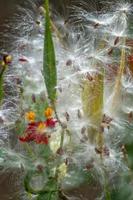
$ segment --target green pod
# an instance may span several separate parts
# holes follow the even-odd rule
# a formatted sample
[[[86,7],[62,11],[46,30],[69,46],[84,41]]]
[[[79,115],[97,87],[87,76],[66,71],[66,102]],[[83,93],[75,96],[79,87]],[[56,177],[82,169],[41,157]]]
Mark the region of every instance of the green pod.
[[[96,141],[97,136],[102,119],[103,111],[103,101],[104,85],[103,87],[104,81],[104,75],[101,73],[96,73],[93,78],[93,80],[90,80],[86,78],[83,82],[82,87],[82,94],[81,92],[82,103],[84,115],[90,121],[92,125],[93,126],[88,129],[88,135],[90,142],[95,143]]]

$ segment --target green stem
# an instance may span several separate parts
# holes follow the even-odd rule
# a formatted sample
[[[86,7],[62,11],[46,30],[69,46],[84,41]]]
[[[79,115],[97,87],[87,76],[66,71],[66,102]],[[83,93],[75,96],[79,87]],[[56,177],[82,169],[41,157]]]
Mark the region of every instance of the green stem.
[[[111,200],[111,196],[109,188],[109,182],[108,184],[106,173],[104,176],[105,179],[104,186],[105,199],[107,200]]]
[[[63,148],[64,138],[64,128],[61,133],[61,137],[60,146],[61,150]]]
[[[104,166],[103,159],[101,159],[100,163],[101,161],[100,165],[101,163],[101,167],[103,171],[103,180],[104,184],[103,182],[104,186],[103,184],[104,188],[104,192],[105,200],[111,200],[111,195],[109,185],[109,181],[107,172]]]
[[[4,66],[0,74],[0,104],[1,106],[4,95],[3,82],[4,82],[3,77],[5,70],[5,66]]]
[[[62,130],[61,131],[61,137],[59,149],[62,149],[63,147],[64,139],[64,135],[66,130],[66,126],[65,128],[64,126],[59,118],[56,108],[55,104],[53,104],[53,106],[56,118],[57,119],[59,124],[60,124]],[[59,161],[56,167],[55,174],[55,178],[58,179],[58,170],[60,163]]]
[[[27,195],[29,200],[32,200],[32,194],[28,193]]]
[[[62,129],[61,134],[60,147],[58,148],[62,149],[63,147],[64,139],[64,135],[66,128],[65,126],[64,128],[64,126],[59,118],[58,113],[57,114],[55,103],[54,106],[53,105],[55,114],[57,121],[58,119],[58,122],[60,125]]]

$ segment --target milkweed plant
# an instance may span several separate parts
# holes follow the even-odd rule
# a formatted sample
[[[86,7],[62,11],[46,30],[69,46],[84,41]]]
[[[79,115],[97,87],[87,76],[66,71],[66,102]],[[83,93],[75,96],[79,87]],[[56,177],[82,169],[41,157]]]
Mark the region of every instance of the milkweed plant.
[[[102,9],[98,11],[89,11],[81,6],[79,8],[78,3],[70,7],[70,12],[67,20],[58,15],[55,17],[50,7],[48,0],[45,0],[44,7],[40,7],[37,11],[32,33],[16,40],[17,48],[9,54],[5,53],[1,54],[0,70],[0,165],[5,170],[11,167],[15,169],[18,168],[22,171],[23,180],[22,189],[24,187],[25,199],[48,200],[58,200],[81,199],[70,192],[75,188],[79,188],[85,185],[89,188],[98,187],[97,200],[133,200],[132,186],[133,176],[133,135],[133,37],[132,32],[133,28],[132,19],[133,6],[127,2],[112,3],[106,2]],[[88,198],[92,195],[88,193]]]

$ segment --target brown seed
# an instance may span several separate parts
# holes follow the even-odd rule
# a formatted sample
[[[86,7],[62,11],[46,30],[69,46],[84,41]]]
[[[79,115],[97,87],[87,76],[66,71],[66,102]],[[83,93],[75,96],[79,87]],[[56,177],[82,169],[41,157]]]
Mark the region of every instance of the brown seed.
[[[68,59],[70,60],[67,60],[66,65],[67,66],[71,66],[72,64],[72,60]]]
[[[89,81],[93,81],[93,77],[91,76],[89,72],[86,73],[86,77]]]
[[[105,125],[102,123],[101,122],[100,131],[101,132],[103,133],[104,131]]]
[[[128,115],[128,119],[130,123],[133,119],[133,111],[131,111]]]
[[[113,120],[112,118],[104,114],[103,117],[103,118],[102,122],[108,124]]]
[[[103,149],[103,152],[105,156],[109,156],[110,154],[109,148],[105,146]]]
[[[96,147],[95,150],[96,153],[98,154],[102,154],[102,150],[101,149]]]
[[[77,115],[80,120],[82,118],[82,114],[80,110],[78,108],[78,112]]]
[[[86,167],[87,170],[91,170],[94,166],[91,162],[90,164],[87,164]]]
[[[65,163],[68,167],[69,163],[69,159],[67,157],[65,160]]]
[[[3,118],[1,116],[0,118],[0,124],[3,124],[4,122]]]
[[[117,45],[119,42],[119,37],[116,37],[115,42],[114,40],[114,45]]]
[[[43,172],[44,168],[44,166],[43,166],[39,164],[38,166],[37,164],[37,169],[39,172]]]
[[[127,153],[127,152],[126,148],[124,144],[120,144],[122,145],[120,147],[123,154],[124,155],[128,154]]]
[[[67,121],[71,120],[70,119],[70,114],[69,116],[68,112],[64,112],[66,113],[64,114]]]
[[[36,103],[36,97],[33,93],[32,95],[32,102],[35,103]]]
[[[98,28],[98,27],[100,24],[99,23],[95,23],[94,26],[94,28]]]
[[[113,52],[113,48],[110,48],[108,52],[108,55],[111,55]]]
[[[57,152],[56,153],[60,155],[63,155],[64,151],[62,148],[57,149]]]
[[[60,86],[58,89],[61,94],[62,92],[62,88]]]
[[[86,131],[86,127],[82,127],[81,132],[82,135],[84,135]]]
[[[37,25],[40,25],[40,21],[38,19],[36,22]]]
[[[21,85],[22,84],[22,80],[18,77],[16,77],[16,83],[17,85]]]

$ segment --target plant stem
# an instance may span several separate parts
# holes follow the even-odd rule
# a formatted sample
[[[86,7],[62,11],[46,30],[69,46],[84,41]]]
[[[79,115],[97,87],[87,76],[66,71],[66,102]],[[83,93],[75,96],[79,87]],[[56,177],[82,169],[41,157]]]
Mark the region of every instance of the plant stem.
[[[0,104],[1,106],[4,94],[3,84],[4,80],[3,82],[3,77],[5,70],[6,66],[3,66],[3,68],[0,74]]]
[[[63,148],[64,138],[64,133],[66,128],[65,128],[60,120],[56,111],[56,108],[55,111],[56,118],[58,121],[62,129],[61,134],[60,147],[58,148]]]
[[[32,200],[32,194],[28,193],[27,192],[28,199],[31,200]]]
[[[58,121],[60,125],[62,130],[61,131],[61,136],[59,149],[61,149],[62,151],[64,140],[64,136],[66,128],[65,126],[64,128],[64,126],[59,118],[56,108],[55,104],[53,104],[53,106],[56,118]],[[55,174],[55,178],[59,179],[58,178],[58,167],[60,166],[60,162],[59,161],[56,167]]]
[[[118,75],[117,75],[115,84],[114,89],[114,93],[112,101],[112,105],[111,108],[112,106],[115,110],[118,104],[118,99],[116,98],[118,98],[120,94],[121,84],[121,79],[123,75],[125,67],[125,60],[126,54],[125,47],[123,47],[121,51],[121,55],[120,66],[118,71]],[[125,45],[126,40],[124,37],[123,41],[123,45]]]
[[[111,200],[111,197],[109,189],[109,184],[107,180],[106,172],[104,172],[104,187],[105,199],[107,200]]]

